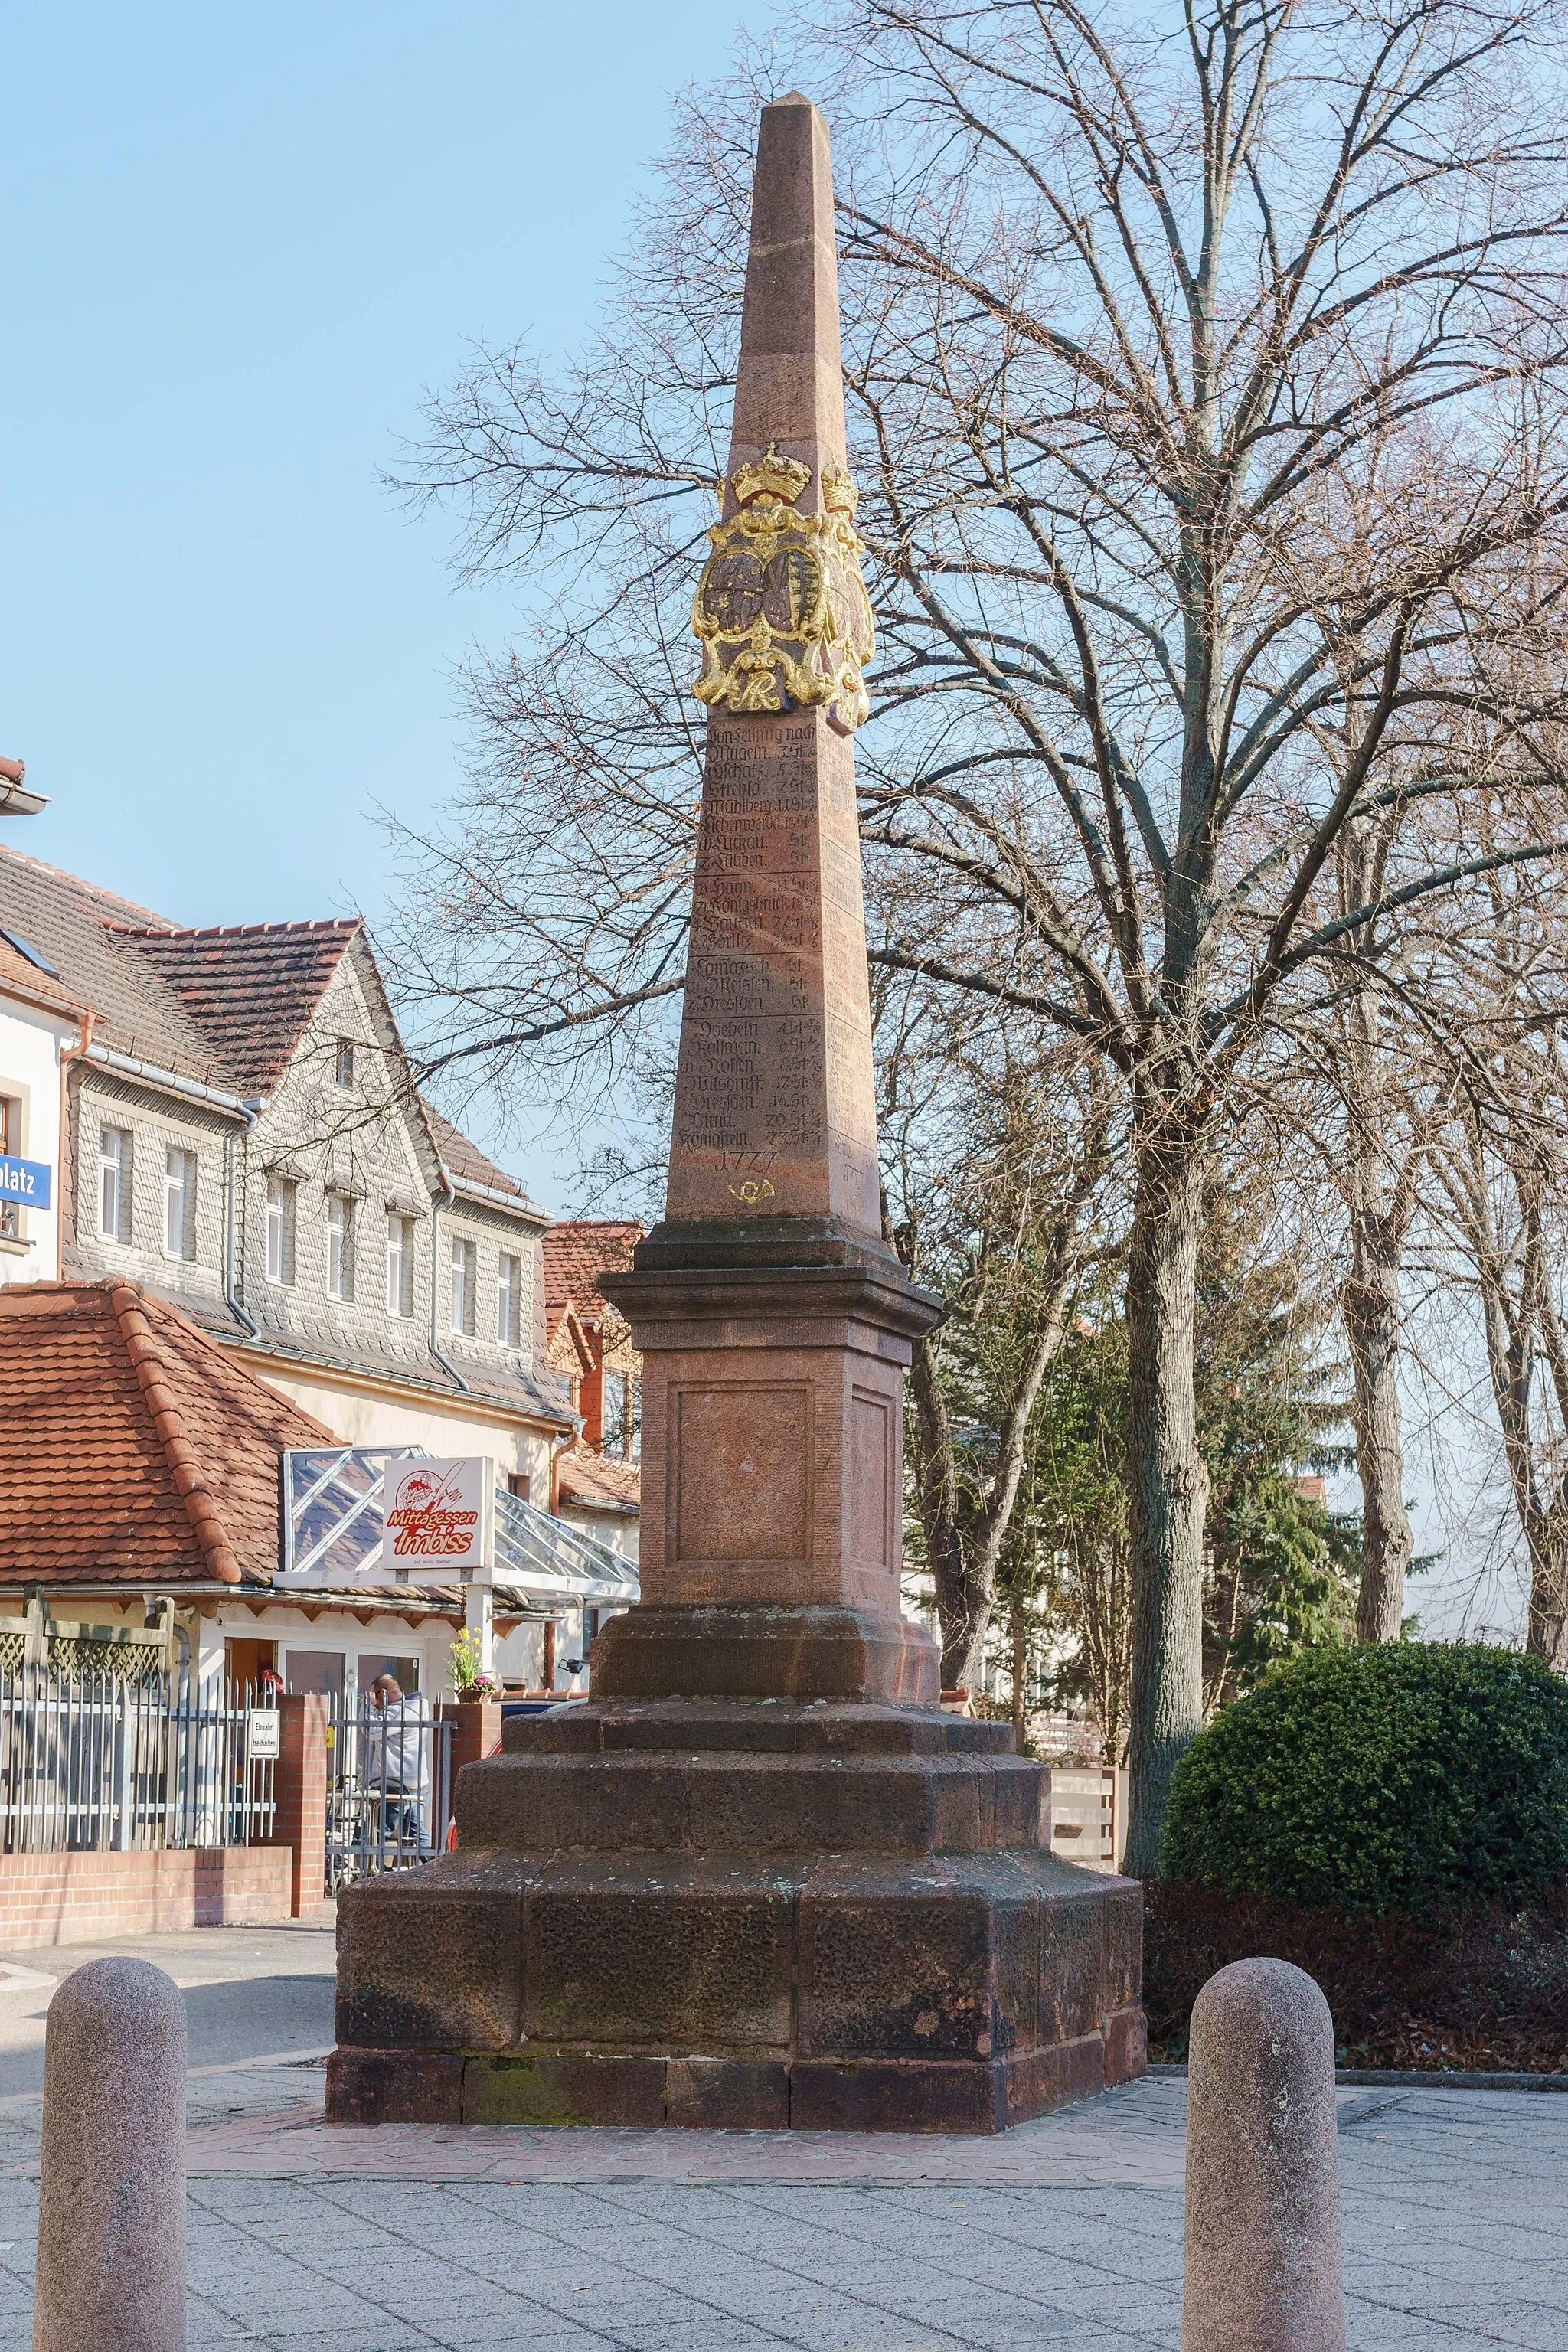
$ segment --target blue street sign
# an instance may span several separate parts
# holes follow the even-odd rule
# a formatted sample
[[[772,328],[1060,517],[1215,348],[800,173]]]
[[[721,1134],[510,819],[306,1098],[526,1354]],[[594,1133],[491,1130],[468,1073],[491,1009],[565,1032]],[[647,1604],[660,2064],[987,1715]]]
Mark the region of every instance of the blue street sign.
[[[51,1201],[51,1167],[46,1163],[38,1163],[6,1155],[0,1155],[0,1201],[41,1209],[49,1208]]]

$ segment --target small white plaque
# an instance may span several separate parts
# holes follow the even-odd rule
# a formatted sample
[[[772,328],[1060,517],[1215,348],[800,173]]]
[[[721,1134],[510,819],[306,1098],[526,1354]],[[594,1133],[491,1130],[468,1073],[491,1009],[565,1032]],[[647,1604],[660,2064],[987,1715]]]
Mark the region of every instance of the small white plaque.
[[[280,1711],[275,1708],[251,1708],[247,1717],[247,1755],[250,1761],[277,1759],[280,1752]]]

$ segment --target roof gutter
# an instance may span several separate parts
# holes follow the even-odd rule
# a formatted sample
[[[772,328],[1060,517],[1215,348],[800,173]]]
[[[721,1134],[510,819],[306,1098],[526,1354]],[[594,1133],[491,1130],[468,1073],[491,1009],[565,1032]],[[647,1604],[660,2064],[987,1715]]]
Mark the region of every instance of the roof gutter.
[[[116,1075],[139,1080],[155,1088],[217,1108],[250,1125],[254,1123],[255,1112],[243,1098],[226,1089],[216,1087],[92,1042],[85,1049],[85,1058]]]
[[[245,1581],[236,1585],[209,1578],[165,1580],[155,1588],[178,1608],[204,1601],[236,1603],[252,1610],[263,1606],[347,1612],[374,1609],[379,1613],[405,1617],[412,1613],[461,1622],[462,1600],[435,1600],[418,1592],[396,1593],[360,1589],[299,1586],[276,1589],[264,1583]],[[124,1580],[76,1581],[68,1576],[34,1573],[23,1583],[0,1583],[0,1605],[22,1598],[25,1589],[35,1589],[54,1601],[122,1603],[128,1608],[142,1605],[149,1577],[130,1572]],[[506,1604],[508,1617],[527,1613],[513,1604]]]
[[[0,814],[37,814],[48,805],[47,797],[25,787],[26,763],[21,759],[0,758]]]
[[[511,1192],[464,1175],[449,1173],[443,1166],[441,1171],[444,1181],[458,1193],[505,1207],[546,1225],[552,1222],[548,1212],[522,1192]]]

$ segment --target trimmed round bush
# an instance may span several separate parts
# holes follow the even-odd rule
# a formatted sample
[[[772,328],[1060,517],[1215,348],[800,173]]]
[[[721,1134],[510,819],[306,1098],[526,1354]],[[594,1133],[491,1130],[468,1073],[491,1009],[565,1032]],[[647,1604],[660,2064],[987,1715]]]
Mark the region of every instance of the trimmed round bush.
[[[1410,1911],[1433,1896],[1525,1896],[1568,1877],[1568,1685],[1536,1657],[1475,1644],[1412,1643],[1318,1649],[1278,1667],[1255,1691],[1225,1708],[1185,1752],[1173,1780],[1162,1862],[1166,1877],[1306,1905]]]

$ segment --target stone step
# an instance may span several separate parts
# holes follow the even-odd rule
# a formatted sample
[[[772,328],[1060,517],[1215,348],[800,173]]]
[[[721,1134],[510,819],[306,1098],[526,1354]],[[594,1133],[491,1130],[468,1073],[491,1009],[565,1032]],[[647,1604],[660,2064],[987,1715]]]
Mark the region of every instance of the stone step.
[[[511,1754],[467,1767],[459,1778],[456,1810],[462,1847],[585,1851],[914,1853],[1040,1847],[1046,1833],[1047,1776],[1034,1760],[1001,1755],[889,1756],[639,1752],[605,1754]]]
[[[771,1755],[1014,1755],[1011,1726],[1004,1722],[963,1718],[930,1708],[869,1703],[772,1699],[592,1700],[536,1716],[509,1717],[501,1739],[507,1753],[595,1753],[619,1750],[735,1751]]]

